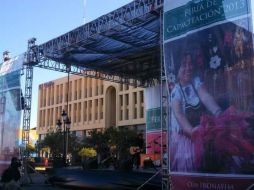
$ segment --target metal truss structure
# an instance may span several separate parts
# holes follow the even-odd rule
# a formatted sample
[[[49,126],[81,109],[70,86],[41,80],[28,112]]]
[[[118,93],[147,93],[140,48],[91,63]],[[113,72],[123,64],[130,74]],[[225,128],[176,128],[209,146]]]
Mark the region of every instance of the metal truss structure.
[[[112,82],[126,84],[145,88],[146,87],[155,85],[158,81],[157,81],[153,79],[141,81],[134,78],[121,77],[107,73],[104,73],[97,70],[86,69],[86,68],[76,65],[62,63],[60,62],[54,61],[50,59],[43,57],[41,57],[38,63],[33,66],[41,68],[55,71],[68,73],[68,69],[69,65],[70,65],[70,69],[69,73],[75,75],[98,79]]]
[[[28,49],[25,55],[24,65],[25,73],[25,86],[24,101],[23,120],[22,140],[22,144],[25,145],[29,143],[30,124],[31,114],[32,93],[33,71],[33,64],[35,64],[39,61],[37,61],[37,57],[34,51],[33,50],[34,47],[36,47],[35,43],[36,39],[34,38],[33,38],[28,41]]]
[[[120,27],[117,29],[120,30],[128,23],[128,25],[139,23],[143,22],[142,16],[157,10],[163,6],[163,0],[134,0],[133,2],[126,5],[107,14],[102,16],[97,19],[82,26],[72,31],[54,39],[44,44],[40,45],[40,50],[42,50],[44,55],[53,57],[58,56],[65,52],[69,51],[70,47],[73,45],[79,46],[84,40],[86,44],[90,44],[91,37],[98,34],[103,33],[116,27]]]
[[[5,115],[6,101],[6,97],[5,92],[1,92],[0,95],[0,139],[1,137],[0,141],[1,145],[0,146],[0,150],[2,154],[3,151],[3,144],[4,139],[3,135],[4,136],[5,120]]]
[[[163,51],[160,52],[160,56],[161,62],[160,60],[161,66],[160,64],[161,72],[160,74],[161,78],[161,83],[160,81],[161,87],[161,93],[160,91],[161,96],[161,100],[160,104],[161,110],[161,146],[162,144],[161,151],[161,165],[162,185],[162,190],[167,190],[171,189],[171,185],[169,171],[169,151],[168,151],[170,146],[169,143],[168,127],[169,125],[168,120],[169,122],[169,93],[166,86],[167,86],[166,75],[166,69],[164,63],[164,56]],[[160,37],[161,51],[163,48],[163,37],[162,39],[163,34],[162,29],[163,31],[163,22],[161,22],[160,30],[160,34],[161,38]],[[162,14],[163,14],[161,11],[160,17],[161,21],[163,17]]]
[[[161,141],[162,146],[161,149],[161,161],[162,161],[161,165],[162,185],[162,189],[164,190],[168,190],[169,186],[170,186],[169,163],[169,151],[168,153],[169,148],[168,129],[168,123],[169,111],[168,107],[169,103],[168,98],[168,93],[166,88],[165,87],[166,81],[164,77],[162,77],[161,84],[161,138],[162,136]]]
[[[35,45],[35,37],[28,41],[28,49],[25,56],[26,81],[24,99],[25,97],[25,105],[23,119],[23,126],[22,143],[29,143],[29,137],[31,110],[32,91],[33,67],[37,67],[62,72],[109,81],[143,87],[153,86],[153,85],[164,82],[165,76],[163,68],[162,39],[162,14],[163,0],[134,0],[134,1],[93,21],[88,23],[50,41],[40,45]],[[168,155],[167,148],[162,148],[162,190],[169,190],[169,164]],[[162,92],[162,101],[161,105],[162,109],[161,119],[162,127],[162,133],[167,133],[167,122],[168,112],[163,111],[164,109],[168,110],[168,97],[164,97],[163,86],[161,86]],[[164,144],[169,139],[164,139]],[[115,48],[112,51],[111,47]]]

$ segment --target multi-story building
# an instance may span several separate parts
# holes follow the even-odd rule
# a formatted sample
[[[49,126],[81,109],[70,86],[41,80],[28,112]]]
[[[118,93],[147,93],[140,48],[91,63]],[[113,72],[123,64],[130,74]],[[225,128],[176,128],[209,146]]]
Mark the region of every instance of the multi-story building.
[[[41,140],[50,129],[56,128],[57,119],[61,119],[61,114],[63,110],[67,111],[67,103],[68,105],[68,115],[71,119],[71,124],[70,131],[79,137],[83,137],[89,135],[89,131],[93,129],[101,130],[107,127],[114,126],[127,126],[139,130],[145,130],[144,89],[123,84],[120,84],[106,81],[79,76],[71,75],[69,79],[69,86],[68,83],[68,77],[66,77],[55,80],[39,85],[38,111],[37,124],[38,122],[37,132]]]

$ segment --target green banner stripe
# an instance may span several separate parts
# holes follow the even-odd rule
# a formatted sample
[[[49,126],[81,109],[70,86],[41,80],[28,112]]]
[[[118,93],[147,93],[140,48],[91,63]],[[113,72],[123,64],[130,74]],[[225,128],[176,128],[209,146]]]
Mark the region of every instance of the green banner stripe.
[[[164,14],[164,40],[166,40],[179,36],[192,30],[212,24],[218,22],[235,18],[246,15],[250,12],[249,9],[249,0],[208,0],[206,1],[201,1],[198,3],[190,2],[185,5],[172,10],[168,11]]]

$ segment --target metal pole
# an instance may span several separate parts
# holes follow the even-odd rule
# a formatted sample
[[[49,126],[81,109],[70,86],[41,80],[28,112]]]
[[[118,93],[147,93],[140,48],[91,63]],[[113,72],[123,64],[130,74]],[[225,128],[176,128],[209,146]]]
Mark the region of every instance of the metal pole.
[[[68,150],[68,132],[69,132],[67,128],[66,130],[66,165],[68,162],[67,163]]]
[[[70,72],[70,68],[68,65],[67,68],[66,67],[68,73],[67,82],[67,105],[66,103],[67,107],[66,110],[67,116],[69,114],[68,111],[69,95],[69,84]]]
[[[64,166],[66,166],[66,162],[68,147],[68,133],[66,127],[66,121],[69,119],[67,119],[65,120],[64,121],[64,153],[63,158],[64,162]],[[68,71],[67,84],[67,101],[66,105],[67,105],[66,111],[67,117],[68,118],[68,113],[69,115],[68,111],[69,95],[69,87],[70,71],[70,67],[66,65],[67,73]]]
[[[3,151],[4,147],[3,149],[4,140],[4,136],[5,120],[5,116],[6,100],[5,94],[3,91],[1,94],[1,100],[0,98],[1,104],[1,109],[0,113],[1,123],[1,154],[3,154]]]
[[[64,120],[64,124],[63,137],[63,165],[65,168],[66,164],[66,128],[65,130],[66,127],[65,122]]]

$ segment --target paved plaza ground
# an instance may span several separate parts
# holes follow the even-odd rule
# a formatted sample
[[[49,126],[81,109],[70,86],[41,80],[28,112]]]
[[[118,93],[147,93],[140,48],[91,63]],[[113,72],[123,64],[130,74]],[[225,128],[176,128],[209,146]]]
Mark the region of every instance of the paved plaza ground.
[[[44,189],[51,190],[74,189],[87,189],[104,190],[106,189],[111,190],[118,189],[125,190],[123,189],[129,190],[136,189],[154,175],[156,174],[156,170],[145,170],[122,172],[124,171],[104,170],[91,170],[85,171],[80,168],[62,168],[57,170],[50,176],[54,176],[51,179],[51,184],[53,181],[54,185],[47,183],[49,179],[47,175],[39,173],[33,173],[28,176],[30,177],[23,178],[22,190],[40,190]],[[141,190],[152,190],[161,189],[160,182],[161,184],[161,176],[157,175],[148,184],[144,186]]]

